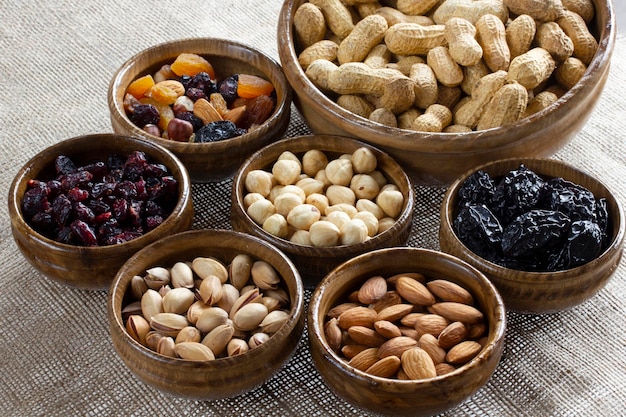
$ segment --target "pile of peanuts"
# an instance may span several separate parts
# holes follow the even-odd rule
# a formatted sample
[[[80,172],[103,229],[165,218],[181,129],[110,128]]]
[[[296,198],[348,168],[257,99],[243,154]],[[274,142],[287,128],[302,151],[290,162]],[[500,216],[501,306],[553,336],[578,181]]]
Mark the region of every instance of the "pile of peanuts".
[[[488,335],[487,323],[482,311],[478,308],[471,293],[463,287],[446,279],[433,279],[416,272],[407,272],[388,277],[372,276],[365,281],[360,288],[350,293],[347,299],[329,310],[324,325],[324,334],[329,347],[355,368],[374,376],[401,379],[425,379],[448,373],[469,362],[482,350]]]
[[[258,169],[248,172],[245,179],[244,207],[248,216],[268,233],[301,245],[323,247],[358,244],[390,228],[399,216],[405,204],[404,196],[395,184],[389,182],[383,173],[377,169],[378,159],[370,149],[362,147],[350,154],[345,154],[332,160],[325,152],[315,149],[305,152],[301,158],[289,151],[282,152],[269,171]]]
[[[588,27],[595,15],[593,0],[394,0],[310,0],[296,9],[293,21],[298,59],[308,78],[321,90],[344,108],[360,116],[385,125],[411,130],[430,132],[467,132],[507,125],[547,108],[581,79],[599,46]]]

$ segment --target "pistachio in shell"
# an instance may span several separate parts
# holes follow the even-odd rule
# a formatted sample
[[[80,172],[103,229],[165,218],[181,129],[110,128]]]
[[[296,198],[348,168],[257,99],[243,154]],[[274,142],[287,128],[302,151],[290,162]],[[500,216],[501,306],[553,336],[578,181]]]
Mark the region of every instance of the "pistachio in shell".
[[[144,279],[148,287],[152,289],[156,290],[160,289],[163,285],[168,285],[171,279],[169,269],[162,267],[154,267],[147,270]]]
[[[189,325],[189,324],[185,316],[173,313],[159,313],[152,317],[150,321],[150,326],[152,329],[160,332],[167,336],[176,337],[181,330]]]
[[[224,310],[218,307],[210,307],[204,311],[198,319],[195,325],[197,329],[204,333],[208,333],[216,327],[220,325],[226,324],[228,320],[228,313]]]
[[[150,325],[146,319],[140,315],[131,315],[128,319],[126,323],[126,329],[132,338],[143,345],[146,345],[146,337],[150,329]]]
[[[268,314],[267,307],[261,303],[249,303],[239,309],[232,318],[234,326],[238,329],[244,331],[251,331],[258,327],[263,320]]]
[[[215,356],[213,352],[206,346],[201,343],[195,342],[184,342],[175,345],[175,354],[182,359],[194,361],[207,361],[214,360]]]
[[[234,329],[231,324],[226,323],[216,327],[207,334],[204,338],[201,343],[205,345],[210,348],[213,353],[218,357],[226,348],[226,347],[232,338],[234,333]]]
[[[183,262],[178,262],[173,265],[170,271],[171,284],[173,288],[194,288],[194,280],[193,271],[187,263]]]
[[[251,274],[253,282],[257,286],[262,290],[273,290],[277,288],[280,282],[280,277],[272,266],[268,263],[264,261],[258,260],[253,263],[251,270]]]
[[[227,356],[235,356],[246,352],[250,349],[248,344],[245,340],[238,338],[232,338],[229,342],[227,346]]]
[[[222,296],[222,283],[219,277],[215,275],[209,275],[205,278],[204,278],[198,290],[198,293],[203,302],[208,305],[213,305],[217,304],[220,300]]]
[[[251,271],[253,263],[253,260],[250,255],[246,254],[239,254],[234,257],[229,266],[229,270],[230,282],[237,290],[241,290],[244,286],[248,284],[251,276]]]
[[[228,279],[228,271],[226,267],[223,263],[216,259],[211,257],[195,257],[192,262],[192,268],[195,273],[203,280],[212,275],[218,277],[221,283],[225,283]]]
[[[148,289],[143,295],[141,299],[141,308],[143,316],[147,321],[150,321],[154,315],[164,312],[163,307],[162,296],[156,291],[152,289]]]
[[[162,298],[163,312],[182,314],[186,313],[195,300],[195,295],[190,289],[183,287],[179,287],[169,290]]]

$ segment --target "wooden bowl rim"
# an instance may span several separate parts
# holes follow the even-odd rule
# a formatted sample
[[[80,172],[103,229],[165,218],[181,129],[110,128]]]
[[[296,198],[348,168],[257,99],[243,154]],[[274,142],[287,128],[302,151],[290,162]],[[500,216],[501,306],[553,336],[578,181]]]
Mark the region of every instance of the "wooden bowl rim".
[[[586,171],[566,162],[549,158],[538,158],[526,157],[524,158],[507,158],[489,162],[467,171],[451,184],[445,193],[441,209],[440,218],[441,227],[445,227],[448,234],[454,241],[455,246],[463,249],[463,255],[469,257],[475,262],[480,264],[479,268],[487,275],[496,276],[501,280],[515,282],[522,280],[539,284],[565,280],[571,277],[580,275],[584,271],[607,262],[607,258],[616,251],[623,249],[626,227],[622,205],[608,186],[602,181]],[[487,170],[491,167],[524,164],[532,165],[536,164],[550,164],[582,176],[605,190],[615,206],[618,215],[616,219],[611,219],[617,232],[611,242],[599,256],[588,263],[564,270],[543,272],[517,270],[504,267],[483,258],[471,251],[456,235],[452,227],[452,219],[449,215],[454,209],[451,205],[462,183],[473,173],[480,170]],[[541,176],[546,176],[540,172],[535,172]]]
[[[96,133],[72,137],[58,142],[42,150],[28,160],[20,169],[14,178],[10,187],[9,198],[9,209],[12,221],[25,229],[31,240],[37,244],[45,247],[49,250],[56,252],[60,251],[64,252],[73,251],[80,253],[99,253],[103,257],[110,256],[121,251],[134,251],[146,245],[146,241],[151,241],[153,235],[166,228],[170,228],[178,221],[178,217],[191,203],[192,198],[191,189],[191,181],[187,169],[179,159],[169,150],[155,143],[143,138],[107,133]],[[53,240],[39,233],[26,222],[22,214],[21,205],[23,195],[17,196],[19,185],[29,178],[33,168],[41,158],[53,158],[61,154],[61,150],[71,146],[81,145],[84,141],[109,144],[113,141],[119,142],[124,141],[141,144],[140,146],[162,155],[164,159],[168,160],[168,169],[172,174],[176,171],[180,172],[179,179],[179,195],[178,200],[169,216],[156,228],[132,240],[113,245],[97,246],[92,247],[67,244]],[[73,153],[82,153],[79,147],[77,151],[67,154],[71,157]],[[154,154],[147,153],[149,157],[154,158]]]

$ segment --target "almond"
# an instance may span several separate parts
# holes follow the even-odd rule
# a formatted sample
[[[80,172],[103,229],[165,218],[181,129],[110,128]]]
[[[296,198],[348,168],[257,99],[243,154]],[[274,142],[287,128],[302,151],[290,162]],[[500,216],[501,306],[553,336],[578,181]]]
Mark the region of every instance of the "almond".
[[[470,305],[475,304],[472,295],[464,288],[448,280],[439,279],[430,281],[426,284],[427,288],[436,296],[445,301],[457,302]]]
[[[340,328],[346,330],[351,327],[356,326],[362,326],[370,328],[373,328],[373,324],[377,319],[377,313],[373,310],[362,306],[358,306],[348,309],[340,314],[337,320]]]
[[[368,368],[365,372],[371,375],[383,378],[389,378],[395,375],[400,367],[401,363],[400,357],[392,356],[388,356],[378,361]]]
[[[426,283],[426,278],[423,274],[416,272],[409,272],[407,273],[402,273],[394,275],[388,278],[387,279],[388,284],[391,285],[395,285],[397,281],[400,277],[406,277],[414,279],[422,283]]]
[[[411,304],[401,303],[403,304],[397,304],[387,307],[378,312],[377,320],[384,320],[394,322],[401,319],[407,315],[412,311],[413,307]]]
[[[445,361],[446,356],[446,352],[439,344],[438,340],[433,335],[429,334],[425,334],[420,337],[419,342],[419,346],[427,352],[433,361],[436,365]]]
[[[380,299],[374,303],[368,306],[373,309],[377,312],[379,312],[390,306],[402,303],[402,299],[401,298],[396,291],[387,291],[387,293]]]
[[[387,292],[387,283],[385,279],[381,276],[374,276],[365,281],[365,282],[359,289],[357,297],[359,301],[364,304],[371,304],[383,298]]]
[[[232,121],[235,125],[239,126],[243,120],[245,115],[246,107],[247,106],[239,106],[234,108],[227,111],[223,116],[224,120]]]
[[[349,360],[355,357],[356,355],[365,350],[369,348],[366,346],[354,344],[346,344],[348,345],[344,345],[341,349],[341,353]]]
[[[413,304],[424,306],[430,306],[436,302],[434,295],[430,292],[426,286],[417,280],[404,276],[400,276],[396,282],[396,290],[402,298]]]
[[[332,308],[328,311],[327,316],[330,318],[337,318],[345,311],[354,307],[358,307],[360,305],[356,303],[342,303]]]
[[[424,334],[428,333],[436,337],[450,324],[449,320],[442,316],[437,314],[427,314],[420,316],[416,319],[414,327],[420,337]]]
[[[348,334],[355,343],[360,344],[371,347],[378,347],[385,343],[387,339],[382,336],[372,329],[364,326],[351,326],[348,330]]]
[[[331,349],[336,352],[341,348],[342,340],[342,332],[340,328],[337,323],[337,319],[332,317],[324,326],[324,330],[327,342]]]
[[[431,305],[428,309],[433,313],[438,314],[446,318],[451,321],[460,321],[464,323],[474,324],[482,322],[484,318],[483,313],[474,307],[465,304],[454,302],[441,302]]]
[[[431,358],[426,351],[418,347],[415,347],[405,351],[402,355],[401,360],[402,368],[408,377],[415,380],[426,379],[435,377],[437,375],[435,366]]]
[[[400,323],[406,326],[413,327],[414,327],[418,317],[422,316],[425,314],[423,313],[418,313],[414,312],[408,314],[401,318]]]
[[[417,346],[418,342],[414,339],[409,337],[404,336],[400,336],[389,340],[382,344],[379,348],[378,354],[379,358],[383,358],[389,356],[397,356],[399,359],[405,351],[412,348]]]
[[[379,360],[378,355],[378,348],[369,348],[362,351],[353,357],[348,363],[351,366],[362,371],[366,370]]]
[[[410,337],[416,340],[419,340],[420,334],[412,327],[403,326],[399,326],[402,335],[405,336]]]
[[[213,122],[222,120],[222,116],[220,114],[209,101],[203,98],[200,98],[195,102],[194,107],[193,114],[197,117],[201,119],[205,125]]]
[[[391,339],[395,337],[401,336],[402,334],[400,330],[396,325],[389,321],[385,320],[379,320],[374,323],[374,328],[379,334],[388,339]]]
[[[457,344],[466,340],[468,332],[467,327],[461,322],[457,321],[451,323],[439,334],[438,339],[439,345],[444,349],[449,349]]]
[[[464,364],[468,362],[478,354],[482,348],[481,344],[475,341],[465,341],[456,345],[449,350],[446,356],[446,360],[451,364],[455,365],[459,365]]]
[[[487,328],[486,323],[482,322],[480,323],[467,325],[468,333],[467,338],[470,339],[477,339],[485,335],[486,333]]]
[[[457,369],[453,366],[445,362],[443,362],[436,365],[435,366],[436,371],[438,376],[446,374],[455,370]]]

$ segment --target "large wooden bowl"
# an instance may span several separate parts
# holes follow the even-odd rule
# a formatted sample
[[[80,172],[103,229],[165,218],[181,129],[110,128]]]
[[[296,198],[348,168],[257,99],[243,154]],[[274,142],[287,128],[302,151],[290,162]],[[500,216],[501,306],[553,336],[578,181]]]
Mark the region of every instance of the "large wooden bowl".
[[[190,228],[193,220],[194,212],[191,193],[191,183],[186,168],[175,155],[155,143],[142,139],[110,134],[92,134],[64,140],[43,150],[28,161],[18,172],[10,188],[9,197],[9,211],[13,236],[16,243],[25,258],[44,276],[69,286],[84,289],[107,289],[120,266],[131,256],[140,249],[164,237]],[[25,221],[21,207],[28,180],[39,179],[54,173],[54,162],[58,155],[69,156],[78,164],[96,160],[102,160],[112,154],[127,155],[136,150],[144,151],[149,158],[168,167],[173,176],[179,181],[178,201],[171,214],[161,225],[140,237],[124,243],[109,246],[85,247],[60,243],[46,237],[36,231]]]
[[[235,175],[231,203],[231,224],[234,229],[259,237],[285,252],[296,265],[302,276],[306,287],[311,289],[334,267],[355,256],[375,249],[406,244],[409,236],[413,217],[414,199],[414,190],[410,179],[396,162],[385,153],[369,145],[351,138],[325,135],[308,135],[284,139],[259,150],[245,161]],[[334,159],[343,154],[352,153],[361,147],[367,147],[377,156],[378,168],[387,178],[389,182],[397,185],[404,196],[404,205],[401,213],[392,227],[362,243],[329,247],[316,247],[297,244],[270,234],[252,220],[245,210],[244,199],[246,193],[245,186],[245,178],[249,172],[256,169],[271,170],[272,165],[284,151],[289,151],[300,157],[308,150],[317,149],[326,153],[329,159]]]
[[[278,27],[278,51],[284,72],[295,93],[294,102],[313,132],[319,134],[347,135],[372,144],[389,153],[419,182],[432,185],[448,185],[461,174],[475,166],[493,160],[511,157],[536,156],[550,156],[566,144],[585,124],[598,100],[607,79],[616,36],[614,12],[610,0],[593,0],[596,14],[592,27],[599,44],[598,50],[581,80],[549,108],[508,126],[467,133],[424,133],[383,126],[368,120],[342,108],[322,92],[308,79],[298,61],[299,50],[295,47],[293,22],[295,11],[308,0],[286,0],[280,13]]]
[[[180,397],[204,400],[211,400],[232,397],[250,390],[262,384],[271,377],[290,359],[298,344],[304,329],[304,291],[298,271],[288,258],[275,248],[258,238],[226,230],[202,230],[185,232],[165,238],[143,249],[122,266],[111,285],[108,298],[108,314],[111,336],[116,351],[131,371],[146,384],[159,390]],[[240,355],[201,362],[167,357],[159,354],[140,344],[127,333],[122,316],[122,309],[127,301],[131,279],[136,275],[144,276],[146,269],[158,265],[167,266],[179,261],[190,261],[198,256],[211,256],[227,264],[239,253],[245,253],[256,259],[261,259],[273,266],[283,280],[290,299],[289,317],[285,324],[263,344]]]
[[[167,42],[151,47],[136,54],[123,63],[111,80],[108,91],[108,102],[113,130],[117,133],[126,135],[146,138],[166,148],[176,154],[188,169],[192,182],[208,182],[222,180],[231,176],[247,156],[262,147],[282,137],[290,120],[290,109],[292,98],[292,91],[278,63],[261,51],[249,46],[230,40],[211,38],[192,38]],[[126,115],[123,105],[124,95],[130,83],[138,77],[156,72],[162,65],[172,63],[180,53],[196,53],[206,58],[213,66],[218,77],[225,77],[239,73],[258,75],[270,81],[274,85],[277,100],[275,109],[269,119],[258,128],[238,137],[211,143],[190,143],[167,140],[147,133],[132,123]]]
[[[580,304],[592,297],[607,283],[617,268],[622,257],[625,229],[623,209],[613,193],[600,181],[589,174],[566,163],[550,159],[514,158],[488,163],[462,175],[446,192],[441,209],[439,236],[441,250],[461,258],[483,272],[496,286],[505,302],[507,309],[528,313],[547,313],[565,310]],[[583,265],[570,269],[553,272],[529,272],[507,268],[488,261],[475,254],[460,241],[452,226],[457,212],[458,190],[467,177],[477,170],[482,170],[494,178],[501,176],[523,164],[528,168],[544,178],[560,177],[585,187],[594,194],[596,198],[606,198],[610,223],[610,244],[599,257]]]
[[[307,323],[313,361],[321,376],[332,391],[352,404],[368,411],[389,415],[425,416],[437,414],[454,407],[467,399],[489,380],[498,365],[503,352],[506,324],[506,317],[504,305],[496,289],[481,272],[455,257],[436,251],[414,248],[388,248],[361,255],[342,264],[329,273],[314,291],[309,306]],[[359,288],[368,278],[378,275],[385,277],[408,272],[418,272],[432,279],[447,279],[464,287],[472,294],[479,309],[484,313],[488,327],[488,336],[482,350],[474,359],[450,373],[433,378],[417,380],[402,380],[376,377],[352,367],[331,348],[325,336],[324,325],[326,315],[331,308],[344,301],[349,293]]]

